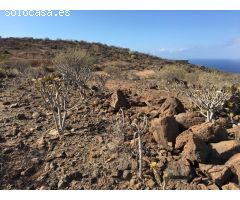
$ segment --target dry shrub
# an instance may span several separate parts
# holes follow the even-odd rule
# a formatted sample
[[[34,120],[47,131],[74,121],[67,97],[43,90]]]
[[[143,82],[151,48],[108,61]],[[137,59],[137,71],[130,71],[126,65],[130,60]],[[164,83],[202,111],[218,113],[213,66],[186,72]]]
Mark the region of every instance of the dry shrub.
[[[203,87],[207,87],[210,85],[212,85],[218,89],[228,89],[230,90],[233,86],[237,86],[240,82],[240,75],[238,74],[225,73],[217,71],[212,71],[210,72],[199,72],[198,75],[191,84],[200,85]]]
[[[104,67],[103,71],[109,74],[110,75],[119,75],[119,73],[121,70],[115,65],[109,65],[105,67]]]
[[[237,84],[235,83],[240,83],[240,76],[235,74],[229,74],[213,70],[209,71],[204,71],[195,68],[193,71],[187,67],[170,66],[166,70],[166,67],[160,70],[160,86],[165,87],[169,90],[175,89],[178,94],[180,93],[189,98],[189,99],[199,110],[206,118],[207,121],[212,121],[218,112],[225,108],[225,104],[230,100],[231,96],[235,96],[236,92]]]
[[[7,73],[5,69],[2,67],[0,67],[0,78],[5,78]]]
[[[0,66],[0,78],[13,78],[19,75],[18,69],[17,71],[15,68],[11,68],[6,66]]]
[[[94,61],[89,55],[86,51],[81,50],[77,49],[67,49],[66,52],[62,52],[57,55],[54,60],[54,63],[57,71],[63,75],[68,82],[68,84],[75,88],[75,89],[79,90],[81,98],[84,99],[86,98],[86,92],[89,88],[87,84],[92,77],[92,68]]]
[[[91,87],[95,86],[97,87],[99,92],[104,92],[108,91],[108,88],[105,86],[107,81],[112,77],[110,75],[103,72],[96,72],[94,73],[93,74],[92,81],[90,82],[94,85],[89,84],[91,85]]]
[[[45,107],[52,112],[55,124],[55,126],[59,134],[63,134],[65,127],[65,123],[67,111],[67,107],[69,88],[66,81],[65,81],[63,77],[56,75],[52,74],[38,79],[33,79],[35,87],[39,92],[45,104]]]
[[[177,80],[186,80],[187,75],[188,73],[186,69],[184,67],[176,65],[169,65],[162,67],[156,75],[156,77],[159,81],[159,85],[160,84],[164,86],[174,82]]]
[[[229,74],[217,71],[207,71],[207,72],[200,69],[194,68],[194,69],[188,66],[184,65],[178,65],[174,64],[176,65],[168,65],[161,68],[157,74],[157,77],[159,81],[162,85],[168,85],[177,81],[181,81],[194,85],[199,85],[204,86],[213,85],[217,88],[229,87],[240,82],[240,75],[236,74],[233,74],[229,73]]]
[[[19,76],[17,77],[32,78],[38,78],[46,75],[49,73],[53,73],[54,71],[54,69],[50,66],[52,65],[46,65],[43,63],[49,63],[49,64],[51,63],[45,60],[37,61],[36,60],[37,65],[32,66],[33,62],[33,60],[27,60],[22,59],[24,60],[16,60],[6,61],[1,65],[0,76],[3,77],[14,77]]]

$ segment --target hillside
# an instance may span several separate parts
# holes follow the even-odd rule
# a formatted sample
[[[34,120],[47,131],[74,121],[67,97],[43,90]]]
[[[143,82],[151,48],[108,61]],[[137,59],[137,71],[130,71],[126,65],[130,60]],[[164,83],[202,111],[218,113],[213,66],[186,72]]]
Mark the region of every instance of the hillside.
[[[50,64],[55,55],[59,52],[65,50],[69,48],[77,48],[85,50],[91,54],[96,60],[96,65],[103,67],[116,64],[125,69],[142,69],[165,65],[168,64],[184,63],[184,61],[177,61],[164,59],[157,57],[138,52],[133,52],[126,48],[121,48],[113,46],[109,46],[99,43],[90,43],[82,41],[72,41],[56,40],[44,39],[22,38],[0,38],[0,64],[16,64],[31,65],[32,67],[39,66],[43,63],[44,64]],[[195,65],[191,65],[192,67]]]
[[[240,105],[239,76],[192,65],[184,61],[167,60],[122,48],[87,42],[24,38],[0,38],[0,189],[158,189],[207,189],[211,190],[228,189],[239,189],[240,172],[239,168],[240,158]],[[81,72],[78,77],[80,81],[72,79],[76,68]],[[68,49],[78,49],[73,51]],[[90,78],[86,80],[88,74]]]

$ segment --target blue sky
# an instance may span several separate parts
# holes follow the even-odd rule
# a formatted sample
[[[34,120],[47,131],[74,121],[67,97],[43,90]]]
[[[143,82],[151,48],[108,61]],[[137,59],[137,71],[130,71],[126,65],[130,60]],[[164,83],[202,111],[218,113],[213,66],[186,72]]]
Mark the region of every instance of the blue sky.
[[[66,39],[83,40],[93,42],[100,42],[106,44],[129,48],[133,50],[150,53],[161,57],[179,59],[208,58],[235,59],[240,59],[240,11],[71,11],[71,15],[67,17],[6,17],[4,11],[0,11],[0,35],[3,37],[17,36],[18,37],[30,37],[43,38],[48,37],[54,39],[59,38]]]

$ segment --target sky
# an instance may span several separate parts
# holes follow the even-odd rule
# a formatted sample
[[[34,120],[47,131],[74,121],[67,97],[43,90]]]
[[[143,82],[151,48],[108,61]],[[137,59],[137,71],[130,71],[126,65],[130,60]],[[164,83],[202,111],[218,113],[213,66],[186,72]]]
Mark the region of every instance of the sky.
[[[2,10],[0,13],[0,36],[5,37],[23,37],[46,38],[55,39],[59,38],[63,39],[82,40],[92,42],[98,42],[111,45],[128,48],[134,50],[159,56],[164,58],[181,59],[240,59],[240,11],[70,11],[70,16],[35,17],[29,16],[6,16],[7,12]]]

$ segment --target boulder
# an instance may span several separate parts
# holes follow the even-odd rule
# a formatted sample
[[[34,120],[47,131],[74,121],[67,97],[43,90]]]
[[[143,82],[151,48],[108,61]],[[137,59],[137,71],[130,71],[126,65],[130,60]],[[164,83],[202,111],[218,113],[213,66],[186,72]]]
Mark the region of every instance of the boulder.
[[[240,165],[240,153],[238,153],[234,155],[225,163],[227,165],[231,165],[235,163],[239,163]]]
[[[213,182],[219,186],[221,186],[228,182],[231,178],[232,173],[230,168],[227,166],[223,165],[219,165],[203,164],[199,164],[199,169],[209,177],[211,178]]]
[[[240,153],[240,141],[236,140],[230,140],[228,141],[224,141],[216,143],[211,143],[210,145],[212,149],[212,156],[211,154],[212,159],[218,159],[223,162],[227,161],[227,160],[235,154]]]
[[[189,181],[193,178],[194,174],[194,172],[189,162],[185,159],[181,159],[177,161],[174,160],[169,162],[168,163],[166,168],[164,171],[163,176],[165,180],[182,180]]]
[[[206,122],[206,123],[201,124],[193,126],[187,130],[180,134],[182,135],[187,134],[191,134],[195,135],[201,139],[205,142],[208,143],[219,142],[225,140],[227,140],[228,136],[226,129],[222,128],[221,126]]]
[[[222,188],[221,186],[222,190],[240,190],[240,186],[234,183],[231,182],[227,184],[222,186]]]
[[[230,166],[236,163],[239,164],[240,164],[240,153],[238,153],[236,154],[229,159],[225,164],[229,166]]]
[[[190,128],[193,133],[197,135],[206,142],[208,143],[217,142],[225,140],[227,140],[228,136],[226,129],[222,128],[220,125],[216,125],[212,123],[202,123],[204,124],[197,125]]]
[[[125,107],[123,108],[128,108],[130,105],[125,95],[122,91],[118,89],[118,90],[113,93],[111,97],[111,105],[114,109],[114,111],[119,111],[120,108]]]
[[[195,125],[198,125],[203,123],[207,120],[204,119],[206,118],[200,115],[202,114],[195,112],[189,112],[185,113],[181,113],[177,115],[175,115],[175,118],[176,120],[179,124],[179,128],[183,131]]]
[[[185,109],[183,105],[179,99],[172,97],[168,97],[161,106],[159,110],[161,115],[176,115],[180,113],[184,113],[185,111]]]
[[[229,159],[225,164],[226,166],[230,167],[234,175],[233,180],[234,182],[239,184],[240,176],[240,153],[236,154]]]
[[[230,137],[234,139],[238,139],[239,141],[240,137],[240,126],[234,126],[233,128],[227,129],[227,131]]]
[[[174,117],[172,116],[166,116],[168,117],[156,118],[151,121],[150,133],[151,131],[156,142],[164,147],[165,147],[170,143],[174,144],[177,136],[179,132],[178,125]]]
[[[180,134],[176,139],[176,141],[175,148],[180,151],[182,151],[181,153],[181,157],[188,160],[195,161],[203,163],[206,163],[207,160],[211,150],[209,146],[200,138],[195,135],[191,134]]]

